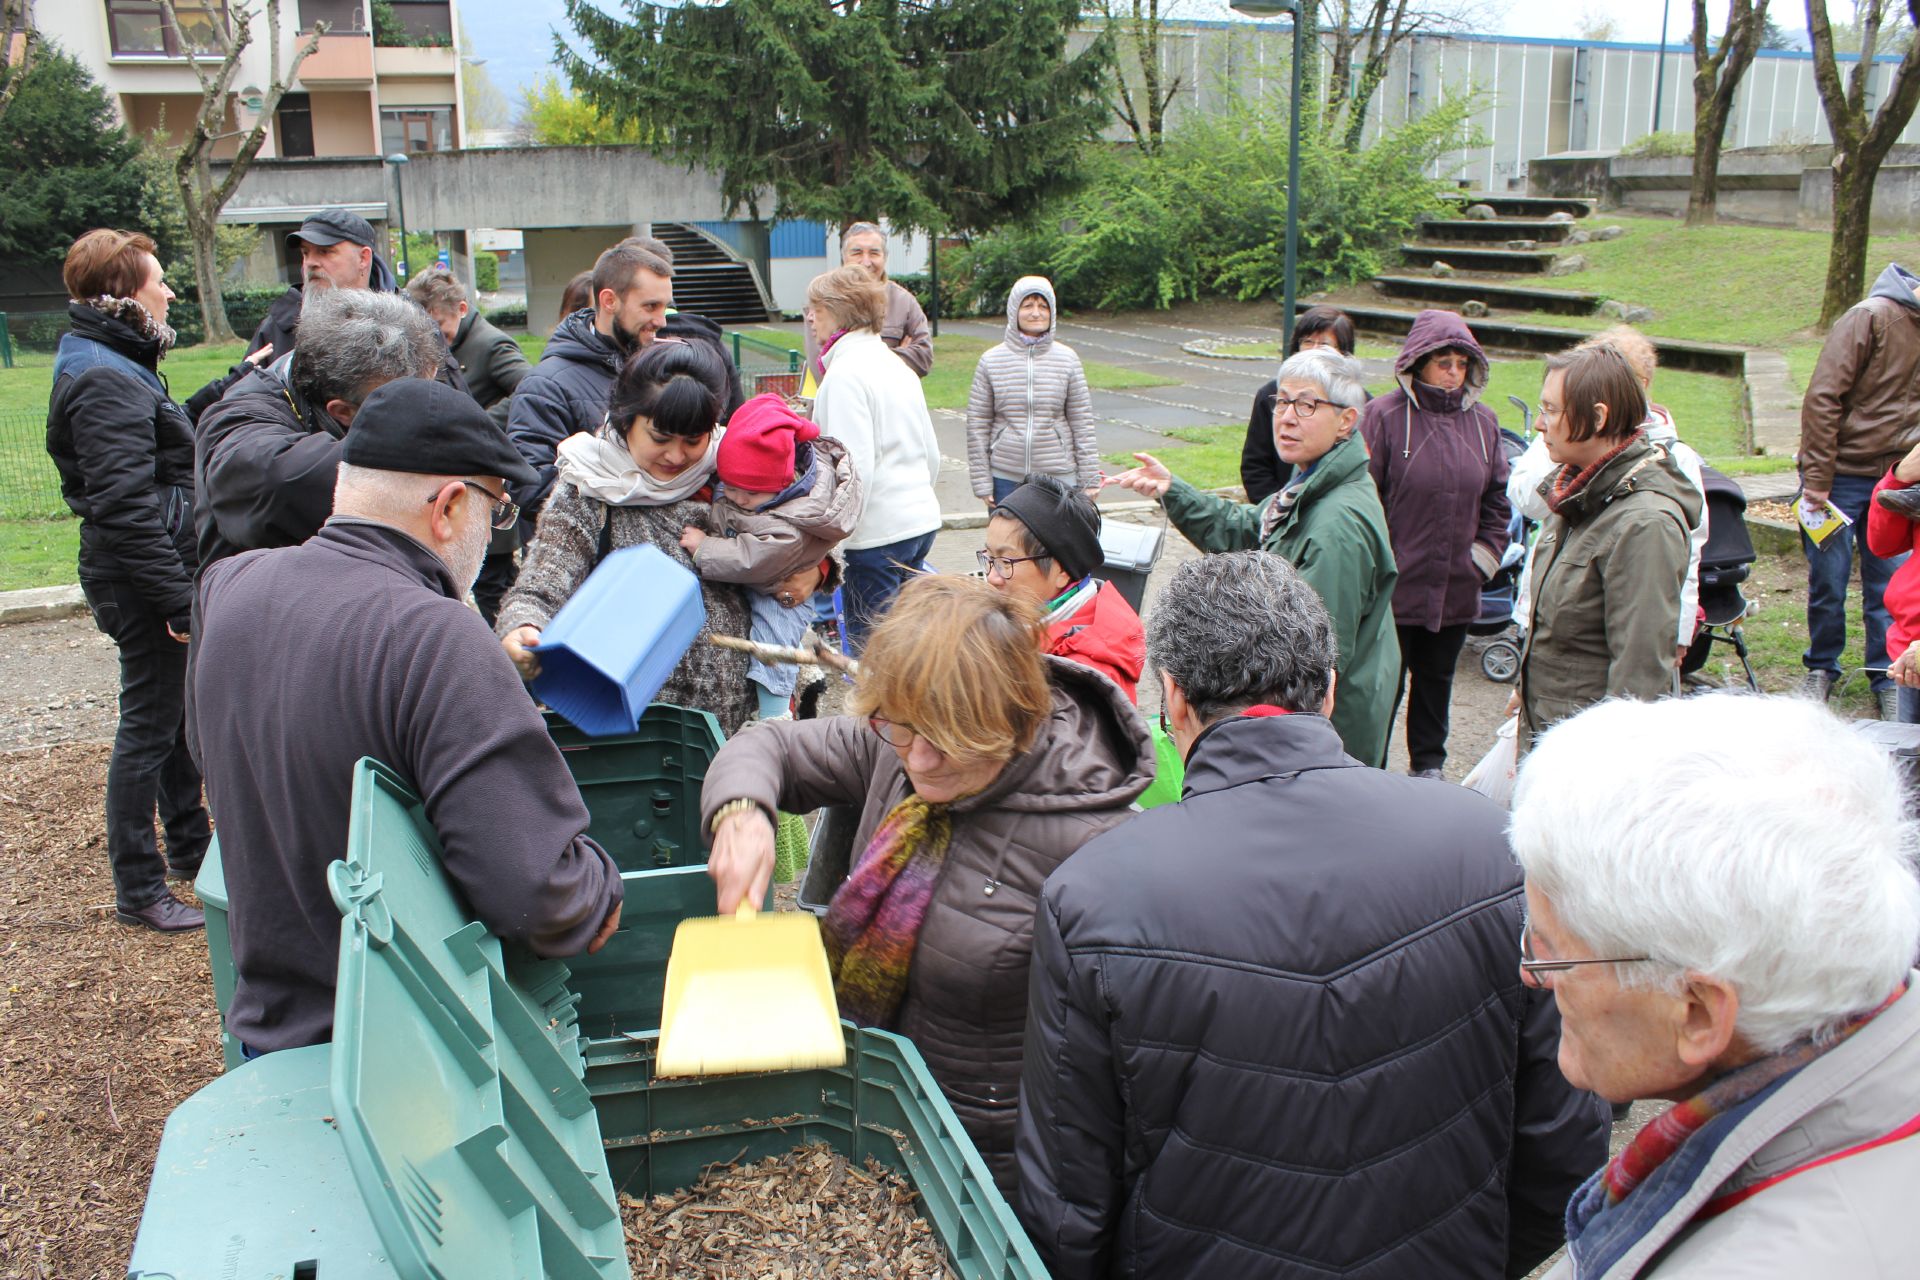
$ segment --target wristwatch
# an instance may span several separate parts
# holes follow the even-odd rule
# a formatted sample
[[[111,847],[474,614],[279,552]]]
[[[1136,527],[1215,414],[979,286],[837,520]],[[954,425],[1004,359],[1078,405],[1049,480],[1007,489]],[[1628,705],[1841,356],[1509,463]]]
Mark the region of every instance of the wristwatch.
[[[737,814],[747,812],[763,812],[758,802],[748,798],[738,798],[725,803],[716,810],[709,824],[709,835],[715,834],[725,820]]]

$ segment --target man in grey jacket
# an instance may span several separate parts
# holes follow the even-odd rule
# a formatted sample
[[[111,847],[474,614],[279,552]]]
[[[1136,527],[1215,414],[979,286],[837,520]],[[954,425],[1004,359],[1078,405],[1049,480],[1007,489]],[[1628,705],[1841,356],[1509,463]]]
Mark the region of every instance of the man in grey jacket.
[[[925,378],[933,365],[933,348],[929,323],[922,307],[912,293],[887,277],[887,238],[884,229],[871,222],[860,221],[849,224],[842,233],[842,266],[859,266],[887,285],[887,306],[880,333],[883,342],[919,376]],[[819,342],[810,324],[804,326],[805,355],[810,368],[819,369]]]
[[[1327,717],[1335,698],[1333,625],[1312,587],[1281,557],[1249,550],[1186,563],[1164,587],[1149,620],[1149,658],[1161,677],[1167,728],[1186,758],[1185,796],[1092,839],[1048,878],[1037,911],[1017,1142],[1020,1216],[1055,1280],[1119,1276],[1469,1280],[1523,1276],[1558,1246],[1566,1196],[1607,1155],[1607,1114],[1596,1098],[1570,1087],[1555,1065],[1559,1024],[1550,1001],[1520,982],[1521,883],[1504,841],[1504,811],[1463,788],[1364,767],[1345,753]]]
[[[227,1024],[249,1055],[325,1042],[331,1038],[340,920],[326,883],[327,866],[345,854],[353,768],[365,756],[392,767],[417,791],[440,842],[445,870],[487,927],[548,957],[598,949],[617,927],[623,888],[614,861],[585,834],[589,816],[564,762],[513,668],[482,619],[460,602],[479,569],[491,529],[512,522],[506,482],[532,478],[502,432],[469,397],[428,379],[401,379],[368,396],[345,442],[332,519],[304,545],[245,553],[218,563],[202,579],[189,740],[202,764],[225,863],[237,981]]]

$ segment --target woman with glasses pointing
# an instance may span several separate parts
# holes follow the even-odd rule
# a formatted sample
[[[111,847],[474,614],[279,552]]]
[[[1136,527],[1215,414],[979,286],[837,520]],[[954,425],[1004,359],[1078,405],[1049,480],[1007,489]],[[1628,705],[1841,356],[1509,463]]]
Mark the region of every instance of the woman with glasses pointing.
[[[1028,1007],[1028,981],[1036,905],[1046,877],[1091,838],[1123,821],[1152,777],[1154,759],[1145,724],[1114,683],[1081,664],[1043,654],[1043,623],[1030,600],[963,576],[921,576],[910,580],[870,635],[846,716],[765,722],[730,740],[715,757],[703,783],[702,814],[720,915],[765,894],[775,861],[773,814],[846,804],[859,812],[851,874],[833,895],[822,924],[841,1017],[897,1032],[912,1040],[1004,1193],[1014,1192],[1014,1131]]]
[[[1289,357],[1279,368],[1273,427],[1276,451],[1291,471],[1283,488],[1259,504],[1236,503],[1204,493],[1175,477],[1153,455],[1137,454],[1141,465],[1107,481],[1163,502],[1171,522],[1203,552],[1262,549],[1289,560],[1321,598],[1333,620],[1339,657],[1331,719],[1348,754],[1370,766],[1384,765],[1400,659],[1392,608],[1397,570],[1381,502],[1368,471],[1367,451],[1355,432],[1364,395],[1358,363],[1335,352],[1309,349]]]

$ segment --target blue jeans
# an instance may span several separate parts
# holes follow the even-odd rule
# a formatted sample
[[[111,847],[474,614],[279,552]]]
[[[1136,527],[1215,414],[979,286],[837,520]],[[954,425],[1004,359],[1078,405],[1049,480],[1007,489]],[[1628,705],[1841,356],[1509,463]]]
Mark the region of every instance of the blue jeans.
[[[1802,658],[1805,668],[1841,675],[1839,664],[1846,637],[1845,597],[1857,548],[1860,564],[1865,634],[1865,665],[1872,670],[1870,678],[1875,691],[1891,684],[1884,671],[1889,665],[1886,643],[1891,618],[1883,597],[1889,580],[1906,556],[1885,559],[1873,555],[1866,546],[1866,526],[1876,477],[1838,475],[1833,478],[1830,500],[1855,523],[1837,530],[1818,548],[1802,533],[1800,542],[1810,570],[1807,609],[1809,644]]]
[[[873,548],[846,551],[843,591],[845,626],[851,652],[857,655],[863,650],[867,635],[904,584],[915,572],[931,551],[935,534],[931,531],[920,536]]]
[[[993,501],[996,505],[1004,501],[1023,482],[1004,479],[997,476],[991,477]]]

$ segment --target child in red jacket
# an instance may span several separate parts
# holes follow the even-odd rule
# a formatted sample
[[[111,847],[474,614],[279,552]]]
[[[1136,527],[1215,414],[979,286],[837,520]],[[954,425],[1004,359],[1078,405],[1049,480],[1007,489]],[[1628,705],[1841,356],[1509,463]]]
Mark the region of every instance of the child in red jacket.
[[[1884,601],[1890,616],[1887,651],[1891,659],[1890,676],[1899,687],[1899,718],[1902,723],[1920,723],[1920,558],[1910,556],[1895,571],[1885,591]],[[1906,555],[1920,545],[1920,488],[1911,487],[1920,484],[1920,446],[1914,447],[1876,486],[1868,515],[1867,544],[1872,554],[1884,558]]]

